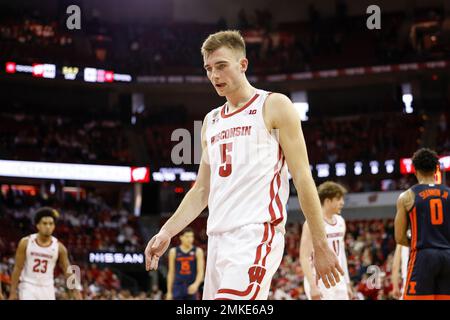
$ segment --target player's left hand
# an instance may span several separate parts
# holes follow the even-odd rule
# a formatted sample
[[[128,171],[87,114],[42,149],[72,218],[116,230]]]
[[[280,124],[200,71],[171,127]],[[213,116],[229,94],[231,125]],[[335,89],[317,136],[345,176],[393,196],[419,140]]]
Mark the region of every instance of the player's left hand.
[[[195,283],[191,284],[188,288],[188,294],[191,295],[195,294],[198,290],[198,285],[197,285]]]
[[[317,280],[322,279],[323,282],[326,288],[330,288],[331,286],[335,286],[340,280],[339,272],[344,277],[344,272],[339,263],[336,255],[329,247],[326,241],[325,241],[314,246],[314,262],[317,276]]]
[[[170,245],[171,237],[164,231],[160,229],[160,232],[152,238],[149,241],[145,250],[146,269],[147,271],[156,270],[158,267],[158,263],[159,259],[164,253]]]

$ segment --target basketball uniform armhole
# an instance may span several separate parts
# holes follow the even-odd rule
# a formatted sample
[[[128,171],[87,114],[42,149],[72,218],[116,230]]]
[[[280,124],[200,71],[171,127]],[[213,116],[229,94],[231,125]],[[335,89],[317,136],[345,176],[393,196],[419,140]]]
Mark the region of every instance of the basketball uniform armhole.
[[[412,186],[409,190],[410,190],[411,193],[412,191],[413,197],[413,204],[411,208],[406,212],[408,216],[412,211],[413,211],[416,205],[415,203],[416,193],[413,189],[416,185]]]
[[[261,105],[260,115],[258,118],[260,123],[265,130],[265,131],[269,137],[270,136],[272,140],[278,144],[279,144],[279,140],[277,140],[269,129],[267,128],[264,117],[266,104],[268,96],[274,92],[269,92],[264,95],[265,96],[261,95],[264,99],[264,101]],[[278,130],[276,129],[272,129],[272,131],[274,130]]]
[[[216,118],[220,118],[220,114],[222,106],[221,107],[217,107],[213,109],[207,113],[204,119],[204,123],[206,123],[205,134],[205,140],[208,140],[208,130],[212,127],[213,123],[212,122],[214,119],[213,115],[217,110],[218,114],[218,117]]]
[[[414,209],[416,205],[415,206],[415,202],[412,207],[408,210],[406,211],[408,212],[406,212],[408,216]]]

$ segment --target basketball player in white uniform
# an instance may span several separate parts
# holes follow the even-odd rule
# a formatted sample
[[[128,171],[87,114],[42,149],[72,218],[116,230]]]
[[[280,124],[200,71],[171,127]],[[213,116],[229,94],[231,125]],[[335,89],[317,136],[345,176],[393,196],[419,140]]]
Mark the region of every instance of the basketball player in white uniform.
[[[311,174],[299,117],[292,103],[286,96],[257,89],[251,86],[245,75],[248,65],[245,55],[245,43],[238,31],[223,31],[209,36],[202,46],[205,70],[217,93],[228,101],[206,115],[202,130],[202,158],[196,183],[186,195],[175,213],[149,242],[145,251],[147,270],[157,269],[159,257],[167,250],[171,238],[192,222],[209,205],[209,216],[207,224],[208,250],[203,299],[267,299],[271,280],[281,261],[284,248],[284,227],[286,220],[286,203],[289,195],[288,166],[298,193],[300,202],[311,229],[314,246],[317,251],[316,267],[328,287],[339,281],[339,272],[343,274],[336,257],[327,245],[323,220],[320,211],[320,204]]]
[[[397,244],[394,255],[392,269],[391,279],[393,287],[393,296],[397,299],[401,299],[402,295],[403,297],[404,285],[406,284],[407,272],[410,251],[409,247],[404,246]],[[399,273],[401,274],[401,278],[402,280],[400,284]]]
[[[18,296],[20,300],[55,300],[54,275],[54,269],[58,260],[60,265],[67,278],[71,275],[68,269],[70,265],[67,250],[64,245],[57,240],[52,234],[55,228],[55,221],[59,214],[56,210],[48,207],[43,207],[38,210],[35,215],[35,222],[38,232],[20,240],[16,253],[15,264],[12,275],[11,288],[9,299],[13,300],[17,299],[17,288],[19,292]],[[70,291],[75,299],[81,299],[80,291],[73,289]]]
[[[353,291],[351,287],[348,271],[346,254],[345,249],[345,240],[346,226],[345,221],[340,214],[344,204],[344,196],[346,192],[345,188],[339,184],[329,181],[322,183],[318,188],[318,193],[322,206],[323,218],[326,224],[325,227],[328,243],[338,258],[340,264],[344,271],[344,278],[339,281],[334,287],[326,288],[322,280],[317,281],[313,264],[314,256],[314,251],[311,242],[311,236],[307,222],[304,223],[300,248],[300,260],[304,275],[304,286],[307,297],[311,300],[348,300],[353,298]]]

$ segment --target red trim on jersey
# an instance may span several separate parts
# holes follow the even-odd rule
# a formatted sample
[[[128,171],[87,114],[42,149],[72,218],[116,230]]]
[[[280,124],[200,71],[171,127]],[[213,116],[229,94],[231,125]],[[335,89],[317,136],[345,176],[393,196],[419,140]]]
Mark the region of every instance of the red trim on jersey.
[[[263,238],[261,242],[258,246],[257,249],[257,253],[254,261],[254,265],[256,265],[259,261],[260,260],[262,247],[267,240],[268,238],[268,225],[266,224],[264,224],[264,234]]]
[[[322,220],[326,221],[324,222],[331,226],[336,226],[338,222],[337,218],[335,218],[336,222],[333,224],[329,223],[325,218]]]
[[[258,294],[260,290],[260,286],[258,285],[253,296],[249,299],[251,300],[255,300],[257,295],[258,295]]]
[[[276,174],[275,174],[270,185],[270,197],[269,208],[269,212],[271,217],[271,221],[275,221],[276,220],[276,216],[273,208],[272,205],[273,200],[275,195],[274,194],[274,183],[276,176]]]
[[[273,241],[275,233],[275,227],[272,223],[270,226],[272,235],[267,248],[265,257],[264,257],[262,261],[262,265],[265,266],[266,260],[266,259],[268,255],[271,251],[271,245]]]
[[[405,295],[403,299],[404,300],[435,300],[435,299],[434,295],[425,295],[419,296]]]
[[[279,210],[281,215],[283,215],[283,206],[280,199],[279,194],[279,192],[277,192],[275,199],[275,201]],[[280,173],[277,174],[277,179],[278,191],[280,190],[281,186],[281,180]]]
[[[49,245],[45,246],[42,245],[38,243],[38,238],[36,235],[36,238],[34,240],[37,245],[42,248],[46,248],[50,247],[53,243],[53,238],[51,241]]]
[[[271,251],[273,239],[274,239],[275,231],[275,225],[271,224],[270,225],[270,226],[272,234],[271,239],[267,245],[266,254],[262,261],[262,266],[265,267],[266,260],[268,256]],[[258,285],[254,294],[250,299],[251,300],[255,300],[261,288],[260,285]]]
[[[222,293],[234,295],[239,296],[245,296],[249,294],[250,294],[251,290],[253,289],[254,283],[251,283],[247,288],[245,291],[241,291],[232,289],[219,289],[217,293],[221,294]]]
[[[238,296],[242,297],[250,294],[253,289],[255,282],[249,284],[246,290],[242,291],[231,289],[223,288],[218,290],[216,294],[226,294]],[[267,242],[268,236],[269,223],[265,222],[264,225],[264,233],[263,238],[260,244],[258,245],[254,264],[250,266],[249,271],[254,265],[258,265],[261,255],[262,246]],[[274,226],[270,225],[272,233],[271,239],[267,245],[266,253],[262,261],[262,267],[265,267],[265,262],[267,257],[271,250],[271,244],[273,240],[274,236]],[[260,285],[256,283],[257,288],[250,300],[255,300],[258,293],[260,289]],[[215,298],[215,300],[233,300],[226,298]],[[264,279],[264,277],[261,278]]]
[[[232,116],[242,111],[251,105],[259,96],[259,95],[257,92],[244,106],[233,112],[229,114],[225,114],[225,109],[227,106],[227,104],[224,105],[221,109],[221,115],[223,118],[227,118]]]
[[[450,300],[450,295],[446,295],[437,294],[433,295],[416,295],[418,296],[412,295],[406,295],[404,296],[404,300]]]
[[[277,163],[274,168],[274,176],[271,183],[270,189],[270,193],[269,212],[271,216],[271,223],[275,225],[275,226],[279,224],[284,218],[283,211],[283,206],[280,199],[279,195],[279,191],[281,187],[281,176],[280,176],[282,168],[283,168],[285,159],[282,153],[281,147],[279,144],[278,159]],[[281,216],[277,218],[272,204],[274,199]],[[274,196],[273,186],[274,180],[277,184],[278,188],[276,193]],[[281,159],[281,166],[278,168],[280,161]]]
[[[416,250],[417,242],[417,216],[416,207],[414,207],[414,208],[410,214],[411,224],[412,228],[411,229],[412,233],[411,242],[411,250]]]
[[[411,246],[410,257],[408,265],[407,281],[404,290],[404,298],[405,300],[408,295],[409,297],[408,292],[413,271],[415,263],[417,250],[416,251],[417,235],[416,212],[416,208],[415,205],[410,213],[411,229],[412,238],[411,239]]]

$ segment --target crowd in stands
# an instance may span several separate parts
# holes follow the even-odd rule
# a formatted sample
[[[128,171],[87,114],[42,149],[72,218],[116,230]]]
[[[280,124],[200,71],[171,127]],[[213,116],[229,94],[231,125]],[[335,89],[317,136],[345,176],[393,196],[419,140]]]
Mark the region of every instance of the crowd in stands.
[[[349,275],[355,300],[380,300],[393,299],[391,279],[392,260],[396,245],[394,237],[394,219],[377,219],[375,220],[354,220],[346,221],[347,232],[345,238],[346,253],[348,264]],[[300,241],[302,230],[302,224],[297,222],[286,224],[285,246],[284,255],[280,266],[273,279],[268,299],[279,300],[307,300],[303,285],[304,275],[299,260]],[[195,245],[206,249],[207,239],[205,231],[206,217],[200,217],[190,225],[195,231]],[[166,264],[168,259],[164,258],[159,263]],[[175,238],[173,245],[178,245]],[[376,269],[376,277],[372,276],[375,274]],[[161,223],[165,222],[164,218]]]
[[[311,163],[318,163],[322,162],[331,163],[353,161],[370,161],[374,159],[392,159],[406,157],[410,157],[419,144],[421,136],[421,129],[425,119],[419,115],[406,115],[402,113],[381,113],[339,118],[317,118],[304,123],[305,140],[308,141],[308,150]],[[398,130],[398,123],[402,123],[403,130]]]
[[[33,195],[8,189],[3,191],[0,195],[0,265],[0,277],[5,291],[11,281],[10,277],[14,266],[14,258],[17,245],[20,238],[36,232],[34,225],[33,215],[36,209],[44,205],[51,205],[59,211],[60,215],[57,221],[54,235],[67,247],[71,262],[80,267],[81,272],[82,294],[84,299],[157,299],[161,294],[160,290],[155,288],[148,293],[142,292],[135,288],[128,288],[121,285],[120,272],[106,267],[100,267],[94,264],[87,263],[89,252],[94,251],[125,252],[143,252],[144,242],[141,233],[138,219],[124,208],[116,209],[108,205],[99,195],[89,194],[83,199],[77,200],[68,193],[64,201],[51,200],[48,194],[37,194]],[[55,285],[57,289],[57,298],[62,299],[69,298],[63,275],[58,267],[56,270]]]
[[[140,149],[151,162],[152,168],[173,167],[172,151],[178,142],[172,140],[172,133],[177,129],[181,128],[189,130],[195,139],[194,122],[182,107],[174,107],[156,115],[142,116],[140,126],[126,126],[118,119],[104,119],[86,118],[53,114],[54,115],[19,112],[15,113],[0,112],[0,158],[4,159],[115,165],[136,165],[142,155],[132,151],[131,142],[127,134],[127,130],[143,137],[144,146]],[[309,161],[314,166],[321,163],[329,164],[333,173],[335,163],[347,163],[347,173],[346,177],[335,177],[352,192],[362,192],[396,190],[403,190],[414,183],[411,177],[403,176],[397,171],[392,174],[375,175],[367,173],[369,162],[375,160],[379,162],[380,171],[385,172],[385,160],[393,160],[398,164],[399,159],[411,157],[414,151],[421,145],[426,122],[437,115],[430,114],[405,114],[401,112],[384,112],[335,117],[329,116],[314,116],[302,124],[303,130],[308,148]],[[448,112],[440,112],[436,126],[436,151],[442,155],[447,154],[450,149]],[[364,163],[364,179],[353,175],[353,165],[356,160]],[[402,130],[398,130],[398,123],[402,123]],[[295,192],[293,186],[290,191]]]
[[[0,155],[1,159],[22,160],[34,160],[55,162],[80,163],[123,164],[130,164],[132,159],[124,133],[124,129],[121,123],[115,120],[89,120],[57,115],[52,115],[17,113],[0,113]]]
[[[347,231],[345,241],[349,275],[353,289],[354,299],[359,300],[382,300],[393,299],[392,292],[392,286],[390,278],[393,255],[395,249],[394,230],[393,220],[363,220],[347,221]],[[303,286],[304,275],[299,260],[299,246],[301,234],[301,225],[297,223],[287,224],[286,233],[286,242],[285,253],[280,267],[273,279],[270,298],[278,300],[305,300],[306,297]],[[376,273],[372,270],[377,270],[376,278],[372,276]],[[377,266],[373,269],[369,266]]]
[[[383,30],[368,33],[365,27],[366,17],[348,17],[345,1],[337,1],[336,16],[324,18],[312,4],[309,9],[309,20],[304,22],[275,23],[269,10],[259,9],[252,14],[239,10],[237,26],[231,26],[222,18],[215,24],[181,23],[138,25],[112,25],[95,18],[80,32],[70,34],[61,21],[43,18],[40,14],[7,14],[0,6],[0,50],[3,59],[25,63],[43,62],[107,68],[138,75],[181,74],[204,74],[199,49],[207,34],[230,27],[237,27],[246,39],[250,74],[269,74],[440,59],[449,52],[448,45],[443,39],[449,20],[440,10],[425,10],[410,17],[404,14],[390,13],[383,16]],[[86,263],[86,257],[90,251],[111,251],[142,252],[147,239],[142,237],[138,218],[131,214],[129,208],[112,206],[96,194],[87,194],[78,199],[68,194],[64,200],[56,200],[48,193],[24,194],[7,187],[0,190],[0,279],[4,291],[8,289],[17,245],[20,238],[34,232],[33,212],[40,206],[51,205],[61,212],[54,235],[67,246],[72,261],[82,267],[83,298],[88,299],[164,299],[163,291],[156,285],[146,292],[128,288],[122,284],[122,274],[117,270]],[[138,158],[131,150],[124,124],[118,120],[75,117],[54,114],[1,111],[0,116],[0,159],[132,165]],[[341,117],[313,117],[302,125],[311,164],[379,160],[382,167],[384,160],[408,157],[420,146],[427,116],[417,113],[409,115],[395,112]],[[395,245],[392,220],[347,221],[346,247],[350,277],[356,299],[384,300],[392,298],[390,276]],[[171,166],[171,136],[174,130],[192,123],[182,105],[143,119],[142,126],[136,126],[144,139],[153,166]],[[300,223],[288,224],[284,258],[272,284],[270,299],[306,299],[303,287],[303,273],[299,261]],[[335,178],[352,192],[365,192],[383,190],[404,190],[416,183],[413,176],[401,176],[398,171],[385,186],[382,182],[383,177]],[[439,114],[436,131],[436,151],[441,155],[450,155],[450,115],[448,111]],[[207,238],[204,219],[193,222],[196,233],[196,244],[206,250]],[[69,299],[62,273],[58,270],[55,278],[58,299]],[[374,265],[379,267],[378,287],[373,288],[368,268]],[[174,197],[172,206],[177,206],[180,199]]]
[[[345,241],[349,273],[355,300],[380,300],[393,299],[392,292],[391,276],[393,254],[395,247],[393,219],[357,220],[347,221],[347,231]],[[282,300],[306,300],[303,284],[304,275],[299,260],[299,247],[302,228],[301,223],[288,223],[286,227],[286,242],[284,256],[281,264],[273,279],[269,299]],[[109,300],[138,299],[146,299],[157,300],[164,299],[164,295],[158,285],[154,285],[148,292],[131,290],[121,287],[121,282],[117,273],[106,267],[100,268],[96,265],[80,262],[82,269],[83,298],[88,300],[105,299]],[[2,258],[0,262],[0,278],[6,287],[10,280],[10,276],[14,263],[14,256],[12,251],[5,250],[5,240],[2,236],[1,246]],[[207,238],[205,232],[205,219],[199,218],[192,226],[196,231],[196,244],[206,250]],[[65,280],[58,269],[54,280],[58,299],[66,299],[70,298],[63,285]],[[67,244],[70,255],[75,251],[73,245]],[[111,246],[119,246],[117,240],[111,240]],[[167,258],[163,257],[161,265],[167,264]],[[9,248],[14,249],[16,243],[11,243]],[[178,245],[175,238],[172,245]],[[56,235],[60,235],[58,226]],[[68,214],[63,211],[63,216]]]
[[[392,112],[394,113],[364,114],[345,117],[315,117],[302,124],[303,129],[308,148],[310,163],[328,163],[333,164],[337,162],[382,160],[395,159],[401,157],[409,157],[419,145],[425,119],[422,115],[408,115]],[[175,125],[157,124],[147,128],[147,137],[151,152],[163,161],[170,161],[170,152],[161,152],[170,140],[171,134],[178,127]],[[404,130],[398,131],[398,123],[404,124]]]
[[[252,13],[241,10],[237,13],[238,21],[236,26],[231,26],[222,18],[215,24],[187,23],[156,23],[144,25],[115,25],[94,17],[76,33],[70,33],[65,26],[64,19],[47,21],[37,11],[33,14],[20,14],[3,17],[0,22],[0,50],[5,58],[23,59],[30,62],[43,59],[54,63],[89,64],[96,67],[112,69],[137,75],[176,74],[203,74],[202,63],[199,51],[202,42],[210,33],[230,27],[240,29],[248,43],[247,54],[250,60],[249,74],[265,74],[308,71],[335,68],[439,59],[448,51],[448,45],[445,41],[444,25],[448,19],[439,7],[416,11],[411,17],[403,13],[383,13],[383,26],[381,30],[369,31],[366,27],[367,16],[349,17],[346,2],[339,1],[335,15],[326,18],[311,4],[308,20],[302,22],[276,23],[268,9],[259,9]]]
[[[444,112],[440,114],[438,122],[438,127],[436,141],[437,141],[436,145],[437,145],[436,151],[440,155],[444,156],[445,155],[450,155],[450,113],[448,112]]]

